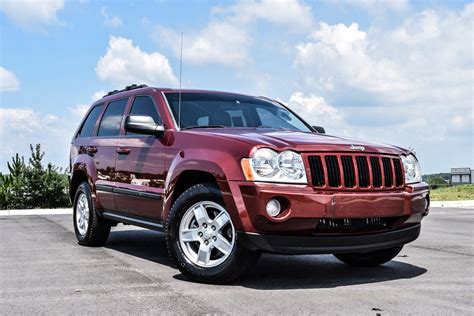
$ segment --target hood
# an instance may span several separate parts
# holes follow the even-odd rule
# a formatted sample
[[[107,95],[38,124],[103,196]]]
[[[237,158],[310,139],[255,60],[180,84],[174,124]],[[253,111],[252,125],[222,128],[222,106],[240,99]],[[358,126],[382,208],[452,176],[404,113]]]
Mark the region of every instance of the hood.
[[[221,138],[230,138],[248,143],[254,146],[275,148],[281,150],[289,149],[301,152],[330,151],[345,152],[355,152],[393,154],[397,155],[410,152],[403,148],[385,144],[374,143],[356,139],[345,138],[323,134],[319,134],[295,131],[285,131],[269,129],[253,129],[231,128],[223,129],[205,129],[193,130],[193,132]]]

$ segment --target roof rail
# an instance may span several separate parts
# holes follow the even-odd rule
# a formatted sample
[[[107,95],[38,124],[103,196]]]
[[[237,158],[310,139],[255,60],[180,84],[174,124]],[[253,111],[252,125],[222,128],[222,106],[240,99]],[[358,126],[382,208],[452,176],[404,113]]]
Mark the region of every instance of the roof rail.
[[[113,90],[109,92],[105,95],[104,94],[103,98],[108,96],[116,94],[121,92],[128,91],[136,89],[148,87],[146,84],[136,85],[138,84],[131,84],[133,85],[126,86],[124,89],[120,90]]]

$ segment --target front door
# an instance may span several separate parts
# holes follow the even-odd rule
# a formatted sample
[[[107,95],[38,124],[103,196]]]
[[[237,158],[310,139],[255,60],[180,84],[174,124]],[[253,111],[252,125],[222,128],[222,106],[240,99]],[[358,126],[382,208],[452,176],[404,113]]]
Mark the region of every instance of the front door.
[[[119,140],[117,145],[116,162],[116,182],[114,192],[115,192],[116,210],[125,213],[160,221],[163,203],[163,199],[165,175],[165,142],[162,138],[158,138],[154,136],[142,135],[129,132],[126,132]],[[133,101],[129,115],[144,115],[152,117],[157,124],[163,124],[156,105],[151,96],[136,96]]]

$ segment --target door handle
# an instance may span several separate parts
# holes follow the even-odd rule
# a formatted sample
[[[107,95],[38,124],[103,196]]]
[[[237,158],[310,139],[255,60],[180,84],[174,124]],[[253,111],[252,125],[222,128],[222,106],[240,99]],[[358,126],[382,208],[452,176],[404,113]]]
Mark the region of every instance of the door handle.
[[[121,147],[122,148],[117,148],[117,150],[116,150],[118,154],[124,155],[128,155],[130,153],[130,149],[129,148],[125,148]]]
[[[99,149],[95,146],[89,146],[86,148],[86,152],[90,155],[94,155],[98,150]]]

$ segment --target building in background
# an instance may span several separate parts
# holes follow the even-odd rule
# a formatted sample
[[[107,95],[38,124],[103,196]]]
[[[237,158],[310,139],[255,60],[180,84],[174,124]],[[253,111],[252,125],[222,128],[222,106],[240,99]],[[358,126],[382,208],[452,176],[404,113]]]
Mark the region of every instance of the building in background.
[[[472,169],[468,167],[464,168],[451,168],[451,185],[468,184],[473,184],[474,182],[474,169]]]

